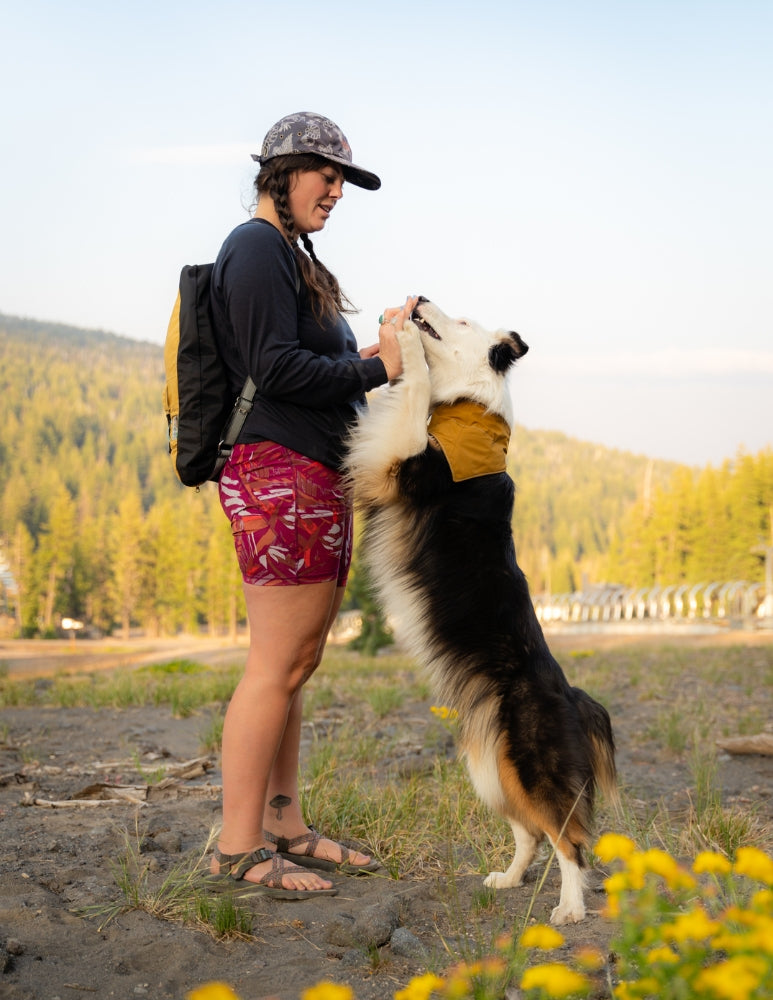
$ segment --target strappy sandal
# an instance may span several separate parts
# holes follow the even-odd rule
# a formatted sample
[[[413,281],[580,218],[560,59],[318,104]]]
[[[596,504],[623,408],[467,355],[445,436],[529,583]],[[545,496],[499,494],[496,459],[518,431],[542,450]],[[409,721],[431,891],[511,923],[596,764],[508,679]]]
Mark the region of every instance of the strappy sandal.
[[[332,896],[337,894],[337,889],[333,887],[328,889],[287,889],[282,887],[282,880],[285,875],[297,872],[303,872],[303,868],[296,865],[287,865],[284,859],[276,853],[265,848],[239,854],[229,855],[225,854],[215,847],[214,856],[219,871],[204,876],[203,881],[205,887],[219,891],[235,892],[242,897],[252,894],[264,894],[277,899],[295,900],[306,899],[318,896]],[[244,874],[254,866],[272,860],[272,869],[257,882],[244,881]]]
[[[326,871],[335,871],[354,875],[374,872],[382,866],[375,858],[364,864],[351,863],[352,851],[343,844],[337,844],[342,854],[342,860],[338,862],[324,858],[315,857],[314,851],[323,837],[313,826],[309,826],[309,832],[290,839],[275,835],[268,831],[263,831],[264,838],[276,846],[276,853],[282,858],[304,867]],[[292,852],[290,848],[307,845],[302,853]]]

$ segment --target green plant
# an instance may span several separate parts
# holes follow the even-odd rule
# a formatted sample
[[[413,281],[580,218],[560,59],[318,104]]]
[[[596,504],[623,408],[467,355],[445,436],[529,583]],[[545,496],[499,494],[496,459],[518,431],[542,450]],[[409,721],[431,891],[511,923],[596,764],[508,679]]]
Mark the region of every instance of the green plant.
[[[131,910],[143,910],[158,919],[195,925],[218,939],[227,938],[254,939],[252,932],[252,918],[249,912],[236,906],[229,895],[212,899],[199,884],[205,856],[209,851],[215,835],[211,834],[203,853],[185,857],[165,875],[159,877],[153,873],[141,854],[142,833],[137,828],[132,835],[124,830],[124,851],[113,864],[113,873],[120,895],[114,902],[84,908],[82,915],[100,920],[100,929],[121,913]]]

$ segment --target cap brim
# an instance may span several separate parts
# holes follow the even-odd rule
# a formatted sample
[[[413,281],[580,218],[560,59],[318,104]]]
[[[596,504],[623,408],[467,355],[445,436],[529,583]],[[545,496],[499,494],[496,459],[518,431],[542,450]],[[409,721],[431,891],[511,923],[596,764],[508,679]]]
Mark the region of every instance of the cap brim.
[[[378,190],[381,186],[381,179],[373,173],[355,165],[346,160],[323,154],[314,153],[322,158],[335,163],[341,167],[346,181],[356,186],[369,190]],[[262,164],[272,157],[264,159],[258,154],[251,154],[251,158],[262,165]]]

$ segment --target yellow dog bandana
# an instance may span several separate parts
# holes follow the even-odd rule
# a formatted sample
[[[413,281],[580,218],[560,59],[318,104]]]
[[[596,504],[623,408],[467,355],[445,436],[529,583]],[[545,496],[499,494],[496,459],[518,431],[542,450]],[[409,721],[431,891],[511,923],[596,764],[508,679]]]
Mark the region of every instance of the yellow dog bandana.
[[[488,411],[482,405],[471,400],[460,400],[452,404],[441,404],[433,411],[428,426],[428,432],[437,442],[449,463],[454,483],[485,475],[503,472],[506,468],[506,459],[510,436],[510,426],[502,416]]]

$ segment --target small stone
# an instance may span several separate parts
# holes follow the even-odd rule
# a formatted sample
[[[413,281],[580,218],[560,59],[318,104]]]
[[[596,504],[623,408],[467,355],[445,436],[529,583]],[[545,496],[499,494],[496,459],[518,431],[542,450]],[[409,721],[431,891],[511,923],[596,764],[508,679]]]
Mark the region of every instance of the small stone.
[[[325,938],[328,943],[341,947],[351,947],[354,943],[354,930],[355,922],[354,917],[346,913],[339,913],[328,923],[325,934]]]
[[[180,835],[172,831],[165,831],[157,834],[155,837],[156,848],[168,854],[177,854],[181,852],[182,848],[182,840]]]
[[[8,938],[6,942],[6,950],[9,955],[20,956],[24,954],[24,946],[18,939],[12,938]]]
[[[367,907],[361,911],[355,922],[354,931],[354,938],[357,943],[365,947],[379,947],[387,943],[390,939],[399,922],[399,914],[397,904],[392,901],[384,903],[377,903]]]
[[[419,959],[426,956],[426,949],[418,937],[405,927],[397,927],[393,932],[389,943],[393,953],[403,957]]]

